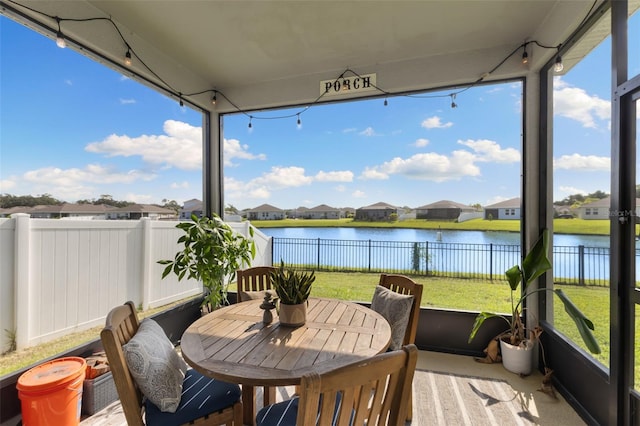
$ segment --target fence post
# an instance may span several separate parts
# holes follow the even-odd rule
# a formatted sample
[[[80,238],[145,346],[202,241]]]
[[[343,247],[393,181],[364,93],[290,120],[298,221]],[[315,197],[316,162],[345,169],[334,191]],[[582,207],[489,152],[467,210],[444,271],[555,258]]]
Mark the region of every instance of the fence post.
[[[427,241],[425,241],[425,273],[428,277],[429,273],[429,242]]]
[[[141,301],[143,309],[147,309],[150,307],[151,293],[151,268],[152,262],[151,255],[152,239],[151,220],[147,217],[139,219],[142,226],[142,239],[141,243],[143,266],[141,269],[142,277],[141,281],[142,285],[141,293],[142,299]]]
[[[585,262],[584,258],[585,254],[585,249],[584,245],[579,245],[578,248],[578,284],[584,286],[585,284]]]
[[[21,349],[27,346],[30,338],[29,334],[30,314],[31,303],[30,256],[30,227],[31,223],[29,214],[21,213],[11,215],[15,221],[14,242],[14,280],[15,284],[14,291],[15,333],[15,338],[17,349]]]
[[[317,240],[317,265],[316,269],[319,270],[320,270],[320,260],[321,262],[320,256],[320,252],[321,240],[319,237]]]
[[[492,282],[493,279],[493,243],[490,243],[489,246],[489,277]]]
[[[368,241],[368,269],[369,273],[371,271],[372,255],[372,246],[371,244],[372,242],[370,238]]]

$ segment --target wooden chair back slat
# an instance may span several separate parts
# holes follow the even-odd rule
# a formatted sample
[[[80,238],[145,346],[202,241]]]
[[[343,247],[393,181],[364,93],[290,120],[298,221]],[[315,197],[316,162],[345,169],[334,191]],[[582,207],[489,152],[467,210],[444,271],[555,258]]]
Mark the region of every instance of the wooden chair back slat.
[[[407,345],[400,350],[377,355],[367,360],[363,360],[322,374],[312,373],[302,376],[297,421],[298,425],[316,424],[316,417],[319,413],[318,424],[334,424],[334,415],[336,426],[349,425],[353,415],[354,424],[367,424],[368,426],[385,425],[399,426],[405,424],[406,413],[417,360],[417,349],[415,345]],[[339,393],[341,400],[341,408],[336,410],[336,398]]]
[[[276,270],[276,268],[271,266],[258,266],[244,269],[245,270],[238,270],[236,274],[237,278],[238,298],[238,302],[242,301],[241,291],[260,291],[272,289],[271,282],[271,272]]]

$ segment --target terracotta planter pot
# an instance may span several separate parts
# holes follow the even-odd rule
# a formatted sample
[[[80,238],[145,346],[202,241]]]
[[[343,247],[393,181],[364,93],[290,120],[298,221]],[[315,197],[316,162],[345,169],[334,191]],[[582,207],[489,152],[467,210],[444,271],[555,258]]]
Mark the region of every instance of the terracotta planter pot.
[[[528,375],[530,374],[532,370],[534,342],[527,340],[520,346],[514,346],[503,340],[500,341],[502,360],[503,365],[507,370],[517,374]]]
[[[306,310],[307,302],[299,304],[293,305],[289,305],[281,303],[279,305],[279,321],[281,325],[287,326],[296,327],[300,326],[304,324],[306,320]]]

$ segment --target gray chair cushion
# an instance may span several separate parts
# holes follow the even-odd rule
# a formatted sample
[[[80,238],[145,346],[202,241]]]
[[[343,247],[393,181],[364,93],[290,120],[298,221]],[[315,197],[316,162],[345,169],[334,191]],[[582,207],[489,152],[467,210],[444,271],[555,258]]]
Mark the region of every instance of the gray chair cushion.
[[[389,323],[391,327],[391,339],[390,350],[397,350],[402,348],[405,334],[411,312],[414,297],[411,295],[402,295],[377,284],[371,304],[371,309],[381,314]]]
[[[188,367],[186,363],[177,353],[174,347],[160,326],[154,321],[147,318],[142,321],[138,330],[131,340],[122,346],[126,363],[133,378],[143,394],[162,411],[174,413],[180,404],[183,382]]]

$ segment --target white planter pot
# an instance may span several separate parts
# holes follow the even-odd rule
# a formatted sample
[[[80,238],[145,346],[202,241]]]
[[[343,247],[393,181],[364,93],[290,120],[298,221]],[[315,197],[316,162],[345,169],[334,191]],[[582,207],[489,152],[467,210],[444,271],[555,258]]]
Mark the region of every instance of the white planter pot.
[[[503,366],[509,371],[517,374],[528,375],[532,372],[534,342],[527,340],[523,342],[520,346],[514,346],[500,339],[501,353]]]
[[[280,324],[286,326],[296,327],[300,326],[304,324],[306,320],[306,310],[307,302],[299,304],[290,305],[279,303],[279,310],[278,315]]]

